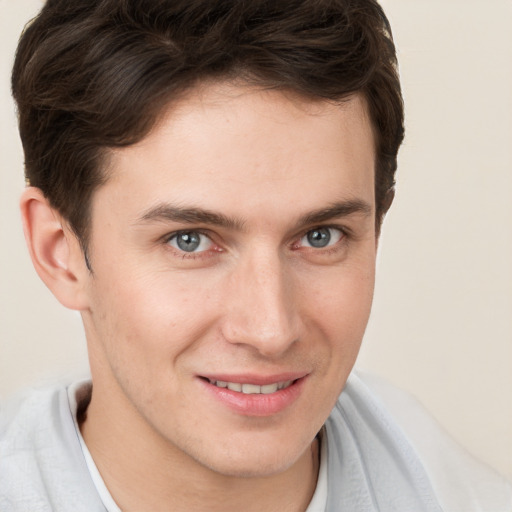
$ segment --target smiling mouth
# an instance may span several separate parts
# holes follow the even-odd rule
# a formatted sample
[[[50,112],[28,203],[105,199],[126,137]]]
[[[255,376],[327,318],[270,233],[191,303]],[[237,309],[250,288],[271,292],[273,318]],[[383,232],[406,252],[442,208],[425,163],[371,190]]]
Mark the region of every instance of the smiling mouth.
[[[221,404],[237,414],[246,417],[269,417],[280,413],[292,406],[299,398],[304,390],[304,386],[308,377],[308,373],[296,372],[287,372],[279,375],[269,376],[242,374],[221,374],[205,376],[199,376],[209,396],[213,397]]]
[[[296,381],[294,380],[290,380],[279,382],[263,385],[258,385],[250,383],[245,383],[231,382],[208,379],[208,382],[213,385],[220,388],[226,388],[232,391],[247,394],[271,394],[289,387]]]

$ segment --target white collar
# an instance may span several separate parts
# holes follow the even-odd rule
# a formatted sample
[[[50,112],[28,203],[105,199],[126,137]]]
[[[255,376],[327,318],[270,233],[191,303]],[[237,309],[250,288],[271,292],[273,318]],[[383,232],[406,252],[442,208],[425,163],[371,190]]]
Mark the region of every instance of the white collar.
[[[102,502],[108,512],[122,512],[111,496],[97,468],[84,440],[79,427],[77,419],[77,396],[84,393],[86,386],[90,386],[90,381],[80,381],[69,386],[67,390],[69,404],[72,415],[75,428],[80,444],[90,475]],[[322,429],[317,437],[320,444],[320,465],[316,489],[312,499],[305,512],[324,512],[327,502],[327,446],[325,429]]]

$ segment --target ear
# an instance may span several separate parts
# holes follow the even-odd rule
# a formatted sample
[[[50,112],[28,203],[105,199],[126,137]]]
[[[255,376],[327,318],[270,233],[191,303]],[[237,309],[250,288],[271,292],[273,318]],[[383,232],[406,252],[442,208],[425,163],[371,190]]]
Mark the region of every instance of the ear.
[[[63,305],[71,309],[78,310],[87,309],[86,292],[86,283],[90,277],[79,241],[60,215],[51,206],[40,189],[33,187],[27,187],[21,197],[20,206],[25,237],[34,267],[39,276],[54,295]]]

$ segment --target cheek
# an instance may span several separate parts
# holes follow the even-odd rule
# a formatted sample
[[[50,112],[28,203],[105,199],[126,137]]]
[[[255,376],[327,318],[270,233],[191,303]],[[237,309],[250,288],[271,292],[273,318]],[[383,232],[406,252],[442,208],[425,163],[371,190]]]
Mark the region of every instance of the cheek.
[[[322,353],[318,374],[325,387],[325,399],[329,409],[336,400],[356,360],[371,310],[374,284],[374,273],[370,258],[368,265],[350,269],[346,267],[339,269],[324,286],[318,286],[312,291],[309,312],[307,319],[309,332],[317,332],[316,340],[321,339],[316,345],[315,352]]]
[[[211,323],[213,315],[204,289],[178,275],[154,274],[128,271],[120,269],[116,274],[102,280],[103,286],[98,286],[95,291],[95,311],[102,312],[100,318],[96,317],[94,321],[98,339],[104,346],[110,360],[116,368],[128,368],[151,372],[160,366],[166,366],[183,351],[188,348],[199,335]],[[130,276],[127,280],[121,276]]]
[[[354,339],[360,341],[368,320],[372,304],[374,287],[374,270],[371,259],[368,265],[360,265],[356,267],[342,267],[323,279],[313,280],[316,284],[309,294],[310,299],[309,304],[310,316],[313,321],[317,321],[327,337],[331,339],[338,334],[343,334],[342,339]]]

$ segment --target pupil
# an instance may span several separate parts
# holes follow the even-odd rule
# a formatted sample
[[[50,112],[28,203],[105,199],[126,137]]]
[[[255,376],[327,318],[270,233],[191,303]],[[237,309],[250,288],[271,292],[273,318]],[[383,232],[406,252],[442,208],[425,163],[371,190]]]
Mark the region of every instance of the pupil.
[[[187,252],[193,252],[200,244],[200,238],[198,234],[193,232],[189,233],[183,233],[177,236],[177,244],[180,249]]]
[[[325,247],[329,244],[331,237],[330,232],[328,228],[320,228],[322,229],[317,229],[310,231],[307,235],[307,239],[311,246],[319,248]]]

